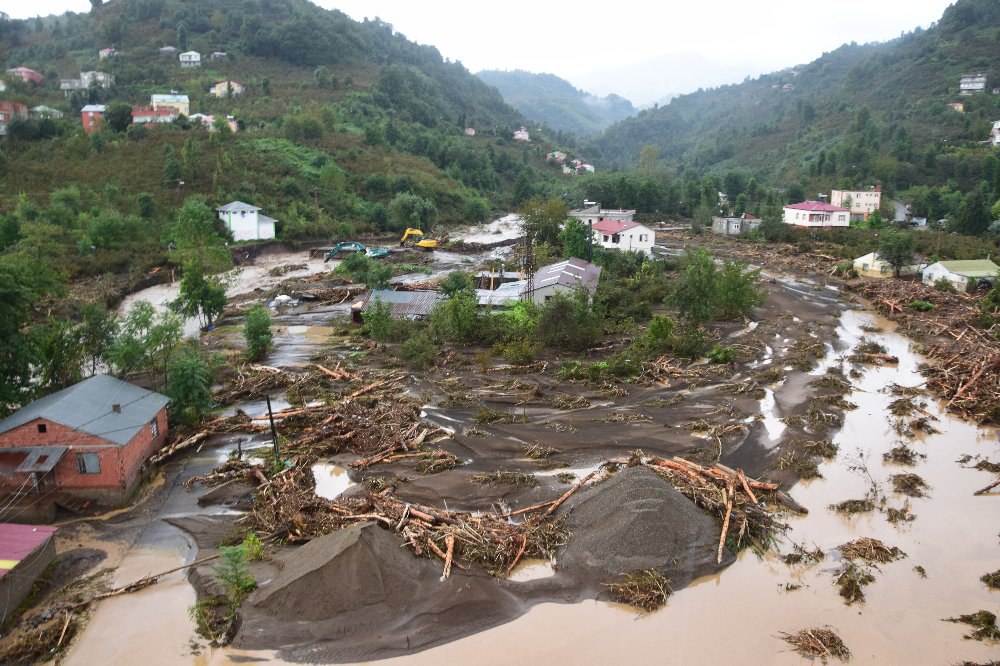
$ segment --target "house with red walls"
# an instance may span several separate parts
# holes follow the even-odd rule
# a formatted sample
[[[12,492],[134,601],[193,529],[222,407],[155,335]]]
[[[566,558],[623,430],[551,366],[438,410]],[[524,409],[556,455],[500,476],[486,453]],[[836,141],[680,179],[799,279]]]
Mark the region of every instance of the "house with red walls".
[[[101,373],[31,403],[0,422],[0,498],[15,496],[18,502],[25,499],[49,497],[59,493],[112,505],[124,503],[139,484],[143,465],[151,455],[164,445],[167,435],[167,397]]]

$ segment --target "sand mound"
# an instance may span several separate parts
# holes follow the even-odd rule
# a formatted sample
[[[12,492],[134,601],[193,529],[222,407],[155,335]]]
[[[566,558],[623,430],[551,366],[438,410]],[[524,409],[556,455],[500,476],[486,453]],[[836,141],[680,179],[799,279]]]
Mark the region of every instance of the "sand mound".
[[[233,645],[238,648],[279,649],[283,658],[299,661],[333,662],[383,658],[424,648],[507,621],[523,612],[526,606],[485,574],[471,575],[458,571],[445,581],[440,580],[441,562],[415,557],[394,534],[372,523],[364,523],[323,536],[282,556],[284,567],[274,579],[261,585],[242,608],[243,623]]]
[[[582,581],[607,581],[621,573],[656,568],[670,579],[675,589],[687,584],[696,577],[713,572],[734,561],[732,555],[725,551],[722,566],[716,563],[720,527],[714,520],[652,471],[642,466],[624,469],[607,481],[579,494],[568,502],[568,527],[573,536],[557,557],[557,570]]]

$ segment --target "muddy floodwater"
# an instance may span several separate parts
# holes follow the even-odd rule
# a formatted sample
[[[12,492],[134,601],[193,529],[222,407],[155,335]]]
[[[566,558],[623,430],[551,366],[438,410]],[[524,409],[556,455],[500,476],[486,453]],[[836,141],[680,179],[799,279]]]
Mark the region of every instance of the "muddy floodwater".
[[[596,600],[575,604],[541,603],[511,622],[418,653],[380,661],[383,665],[553,663],[594,664],[795,664],[804,662],[780,638],[780,633],[830,625],[853,653],[853,664],[940,664],[987,661],[1000,657],[1000,647],[963,639],[969,628],[943,619],[982,610],[997,612],[1000,593],[989,591],[979,577],[1000,567],[1000,494],[974,496],[972,492],[989,484],[996,475],[971,468],[980,459],[1000,460],[998,434],[953,417],[931,398],[913,398],[929,416],[936,433],[907,432],[890,412],[893,385],[920,389],[923,379],[917,370],[921,358],[891,324],[866,311],[846,310],[835,324],[835,339],[825,341],[826,355],[802,382],[840,367],[853,387],[845,399],[858,407],[844,413],[844,424],[832,438],[839,448],[836,457],[818,465],[822,478],[798,482],[790,491],[810,513],[782,517],[790,526],[778,551],[762,556],[744,550],[732,566],[677,591],[660,611],[638,617],[633,609]],[[140,592],[103,601],[65,659],[67,664],[232,664],[254,659],[281,663],[274,653],[206,648],[186,613],[196,596],[182,571]],[[183,531],[156,520],[128,552],[114,578],[120,584],[194,560],[197,549]],[[859,537],[874,537],[907,553],[905,559],[880,565],[862,603],[845,604],[833,579],[842,564],[837,547]],[[276,316],[276,349],[267,362],[280,367],[301,367],[331,334],[330,321],[344,312],[332,311]],[[782,438],[797,392],[795,384],[768,387],[760,404],[764,452]],[[269,281],[269,267],[305,261],[301,255],[273,255],[242,271],[230,293],[244,293]],[[318,495],[334,498],[353,484],[342,461],[328,461],[314,467]],[[852,348],[864,340],[879,342],[899,365],[857,366],[847,360]],[[830,505],[864,497],[874,484],[885,501],[880,510],[846,516],[829,509]],[[180,489],[171,489],[163,517],[199,515],[208,512]],[[906,497],[895,492],[889,477],[905,472],[918,474],[929,486],[924,497]],[[785,290],[834,310],[842,295],[800,283],[788,283]],[[235,443],[227,440],[222,447],[206,448],[183,464],[194,472],[223,460]],[[533,580],[553,575],[553,562],[529,559],[511,573],[514,580]],[[160,305],[176,296],[176,285],[162,285],[133,296],[122,305],[123,312],[141,297]],[[906,467],[883,461],[883,454],[903,443],[919,454],[915,464]],[[783,559],[796,545],[826,553],[819,562],[789,565]],[[426,421],[452,431],[456,426],[442,408],[427,404],[422,415]],[[750,368],[776,363],[772,351],[789,341],[777,335]],[[483,241],[511,233],[507,219],[477,232]],[[886,508],[908,511],[914,520],[891,524],[887,519]],[[551,472],[572,472],[577,479],[596,468],[580,462]],[[254,418],[267,411],[261,403],[242,406]],[[331,268],[313,259],[307,272]],[[753,325],[732,334],[735,340],[754,331]],[[276,410],[288,404],[277,397]]]

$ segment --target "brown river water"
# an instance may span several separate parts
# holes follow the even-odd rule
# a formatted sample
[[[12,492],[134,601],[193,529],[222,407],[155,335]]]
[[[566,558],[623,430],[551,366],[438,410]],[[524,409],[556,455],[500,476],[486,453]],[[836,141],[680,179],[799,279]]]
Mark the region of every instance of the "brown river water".
[[[848,311],[842,316],[837,335],[850,347],[864,335],[880,342],[901,361],[898,366],[866,367],[847,398],[859,407],[846,413],[844,427],[833,439],[840,447],[836,460],[820,464],[823,478],[798,483],[791,492],[811,513],[787,518],[791,526],[781,552],[791,552],[791,541],[827,553],[817,564],[789,566],[775,552],[761,558],[750,552],[742,553],[735,564],[715,576],[704,578],[671,596],[666,608],[640,617],[632,609],[596,601],[570,605],[540,604],[513,622],[412,655],[385,660],[384,666],[463,663],[485,664],[538,663],[607,664],[794,664],[804,662],[780,638],[780,633],[828,625],[837,631],[859,664],[947,664],[1000,658],[1000,647],[963,639],[969,627],[942,620],[982,609],[998,613],[1000,592],[990,592],[978,577],[1000,567],[1000,495],[974,496],[973,492],[996,477],[956,462],[964,454],[1000,461],[997,431],[982,429],[947,414],[931,399],[925,408],[941,419],[933,424],[941,433],[904,439],[895,433],[887,406],[895,397],[886,390],[889,385],[918,386],[923,382],[916,368],[920,360],[904,337],[891,331],[892,325],[867,312]],[[66,664],[228,664],[257,659],[278,662],[271,653],[201,648],[186,610],[194,603],[194,592],[181,571],[144,590],[103,601],[65,659]],[[862,536],[875,537],[906,552],[907,558],[881,566],[862,603],[846,606],[832,581],[840,559],[835,547]],[[888,476],[907,470],[919,474],[930,486],[928,497],[909,500],[915,521],[894,526],[879,512],[845,517],[826,508],[831,504],[864,496],[869,482],[853,469],[861,459],[893,507],[901,508],[906,498],[893,493]],[[191,546],[175,536],[168,548],[132,548],[116,573],[116,582],[124,582],[192,560]],[[903,440],[926,457],[910,469],[882,462],[882,454]],[[861,325],[879,325],[885,332],[863,334]],[[844,361],[831,356],[815,371]],[[534,563],[531,575],[545,575],[546,567]],[[914,570],[918,565],[926,570],[926,579]]]

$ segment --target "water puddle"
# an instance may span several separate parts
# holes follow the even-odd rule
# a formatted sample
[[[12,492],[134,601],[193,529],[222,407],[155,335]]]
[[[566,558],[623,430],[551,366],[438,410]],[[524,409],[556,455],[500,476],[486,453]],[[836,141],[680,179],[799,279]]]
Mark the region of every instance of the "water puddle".
[[[767,432],[768,437],[773,444],[776,444],[780,439],[786,428],[786,426],[776,414],[776,405],[774,393],[772,389],[766,388],[764,397],[760,402],[760,412],[763,416],[762,421]]]
[[[317,463],[311,466],[316,484],[316,495],[331,500],[336,498],[349,488],[357,484],[350,479],[346,468],[340,465],[328,463]]]
[[[520,562],[511,572],[508,579],[515,582],[524,582],[546,578],[556,575],[552,562],[549,560],[535,559],[525,559]]]

